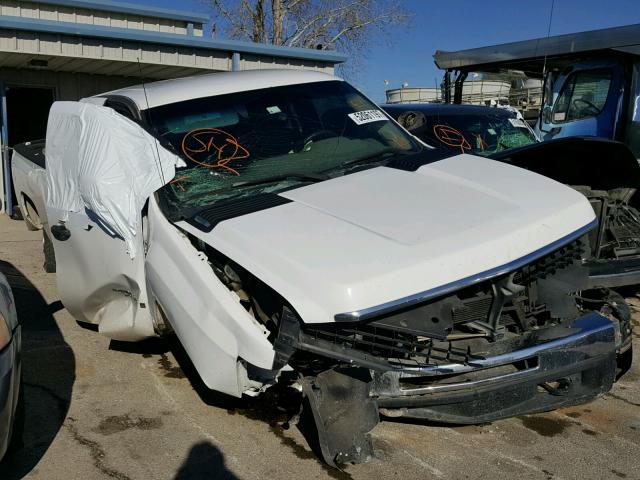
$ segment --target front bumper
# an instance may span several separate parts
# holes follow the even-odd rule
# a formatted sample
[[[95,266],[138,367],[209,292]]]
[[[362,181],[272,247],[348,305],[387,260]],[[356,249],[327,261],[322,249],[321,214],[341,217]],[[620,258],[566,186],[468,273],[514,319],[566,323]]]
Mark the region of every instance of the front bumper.
[[[387,416],[419,418],[442,422],[463,424],[482,423],[511,416],[544,411],[588,401],[610,390],[616,375],[616,347],[614,322],[599,314],[592,312],[575,320],[565,327],[556,327],[530,332],[516,340],[523,348],[498,353],[475,360],[469,366],[458,363],[424,367],[371,372],[373,378],[370,395],[376,398],[380,413]]]
[[[434,362],[420,364],[392,363],[377,362],[361,352],[314,339],[308,335],[296,335],[284,337],[290,347],[294,345],[335,358],[353,357],[350,362],[302,379],[302,387],[314,417],[323,458],[331,465],[350,462],[361,463],[374,454],[369,431],[379,422],[379,413],[386,416],[417,418],[446,423],[470,424],[487,422],[506,417],[543,411],[588,401],[610,389],[616,376],[616,324],[601,314],[593,312],[564,325],[535,330],[493,343],[482,355],[468,356],[467,360],[454,362],[452,355],[439,365]],[[282,316],[286,330],[286,316]]]

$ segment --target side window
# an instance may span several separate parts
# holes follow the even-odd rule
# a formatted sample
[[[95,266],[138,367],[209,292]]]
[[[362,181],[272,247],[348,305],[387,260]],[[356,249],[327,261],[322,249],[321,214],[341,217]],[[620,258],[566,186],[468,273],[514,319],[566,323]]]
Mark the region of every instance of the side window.
[[[129,109],[123,106],[116,104],[112,105],[108,105],[118,113],[132,120],[136,121],[136,120]]]
[[[612,79],[612,71],[608,69],[597,69],[576,72],[570,75],[563,87],[554,107],[553,114],[553,123],[560,123],[578,120],[585,118],[596,116],[601,113],[606,103]]]
[[[111,108],[118,113],[130,119],[139,124],[139,120],[137,117],[129,107],[124,103],[116,100],[108,99],[104,105]]]

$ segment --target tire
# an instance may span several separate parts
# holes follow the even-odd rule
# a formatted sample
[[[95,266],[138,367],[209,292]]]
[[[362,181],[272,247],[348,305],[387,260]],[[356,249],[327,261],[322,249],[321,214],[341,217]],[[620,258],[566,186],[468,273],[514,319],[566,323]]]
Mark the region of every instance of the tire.
[[[32,201],[25,195],[24,199],[25,211],[23,216],[28,229],[34,231],[42,229],[41,219]]]
[[[19,206],[20,205],[15,205],[13,211],[13,212],[10,218],[20,221],[20,220],[24,220],[24,216]]]
[[[631,368],[633,359],[633,345],[628,350],[618,355],[616,359],[617,364],[616,375],[616,381],[618,380]]]
[[[56,273],[56,264],[55,253],[53,245],[47,233],[43,229],[43,244],[44,262],[43,267],[46,273]]]

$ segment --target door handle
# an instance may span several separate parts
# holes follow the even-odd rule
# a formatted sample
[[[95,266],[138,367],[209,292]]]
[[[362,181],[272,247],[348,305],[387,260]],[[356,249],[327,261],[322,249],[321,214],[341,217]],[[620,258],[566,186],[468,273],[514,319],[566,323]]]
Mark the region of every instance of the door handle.
[[[53,225],[50,229],[53,236],[56,240],[61,241],[66,241],[70,237],[71,233],[65,225],[57,224],[58,225]]]

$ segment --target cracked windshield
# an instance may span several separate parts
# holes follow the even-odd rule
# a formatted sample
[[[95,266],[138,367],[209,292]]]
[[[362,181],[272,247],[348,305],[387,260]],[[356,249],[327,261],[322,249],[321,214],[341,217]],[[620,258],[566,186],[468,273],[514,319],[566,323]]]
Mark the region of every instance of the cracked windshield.
[[[278,191],[340,175],[355,165],[377,164],[396,154],[418,151],[421,147],[372,103],[347,84],[340,81],[327,81],[257,90],[172,104],[151,109],[150,118],[163,144],[181,156],[187,164],[161,192],[163,203],[173,213],[227,199]]]
[[[474,115],[467,112],[463,115],[434,113],[428,116],[418,111],[409,110],[398,117],[398,122],[429,145],[454,149],[458,150],[462,153],[470,153],[478,155],[487,156],[509,149],[525,146],[538,142],[535,134],[526,122],[519,118],[507,116],[503,112],[489,113],[484,112],[480,115]]]

